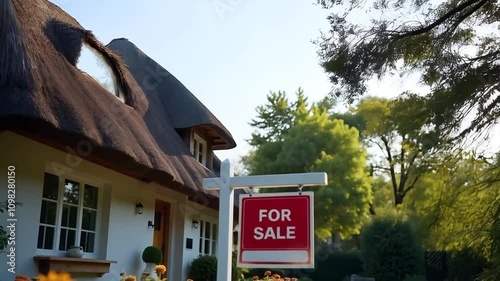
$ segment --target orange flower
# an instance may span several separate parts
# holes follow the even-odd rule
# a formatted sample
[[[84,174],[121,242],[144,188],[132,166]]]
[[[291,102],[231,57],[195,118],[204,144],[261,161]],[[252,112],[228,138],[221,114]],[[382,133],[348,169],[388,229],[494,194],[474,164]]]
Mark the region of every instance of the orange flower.
[[[264,275],[266,276],[270,276],[271,275],[271,271],[267,270],[269,271],[265,271]]]
[[[298,281],[298,279],[296,278],[291,278],[291,281]]]
[[[53,271],[51,271],[46,275],[39,275],[39,281],[74,281],[68,273],[57,273]]]
[[[281,276],[277,274],[273,274],[272,277],[275,279],[281,279]]]
[[[258,276],[253,276],[253,280],[258,280],[261,278]]]
[[[292,280],[288,277],[286,277],[285,276],[284,281],[290,281]]]
[[[126,277],[125,280],[126,281],[136,281],[136,276],[132,275],[130,275]]]
[[[159,276],[160,275],[161,275],[165,273],[167,269],[166,268],[164,265],[157,265],[155,266],[155,270]]]
[[[188,279],[185,281],[194,281],[192,279]]]

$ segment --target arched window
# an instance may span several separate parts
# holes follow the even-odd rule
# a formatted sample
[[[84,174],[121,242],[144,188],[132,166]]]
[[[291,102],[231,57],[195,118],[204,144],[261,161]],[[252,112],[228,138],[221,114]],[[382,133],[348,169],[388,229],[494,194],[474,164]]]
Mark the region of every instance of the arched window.
[[[115,74],[113,70],[107,61],[99,51],[92,47],[86,44],[83,44],[80,56],[78,60],[77,67],[85,73],[94,79],[99,83],[109,92],[125,103],[125,97],[123,91]]]

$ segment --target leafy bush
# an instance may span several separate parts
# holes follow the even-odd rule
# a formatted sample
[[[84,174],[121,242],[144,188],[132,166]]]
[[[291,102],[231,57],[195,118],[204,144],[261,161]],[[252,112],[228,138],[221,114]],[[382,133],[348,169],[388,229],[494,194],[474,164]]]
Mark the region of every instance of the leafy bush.
[[[189,278],[198,281],[216,281],[217,273],[217,261],[216,257],[212,256],[200,256],[192,261],[189,271]]]
[[[150,246],[145,248],[142,254],[142,258],[145,263],[152,263],[157,264],[161,263],[162,257],[162,251],[158,247]]]
[[[426,277],[423,275],[410,275],[412,276],[408,276],[402,281],[426,281]]]
[[[471,249],[465,249],[458,252],[452,252],[450,255],[448,269],[449,267],[448,276],[448,280],[453,281],[475,281],[480,275],[488,266],[487,260],[483,257],[477,254]]]
[[[500,276],[500,204],[498,204],[497,211],[496,219],[492,225],[492,228],[490,233],[491,241],[490,247],[491,249],[491,267],[481,274],[482,281],[498,281],[498,277]]]
[[[243,268],[238,268],[237,265],[237,251],[233,251],[232,254],[232,281],[241,281],[245,280],[245,275],[249,273],[249,269]]]
[[[378,281],[384,281],[403,280],[408,276],[417,275],[423,272],[424,264],[424,255],[413,229],[410,223],[397,218],[384,217],[382,218],[375,218],[373,222],[364,229],[361,236],[361,254],[363,262],[364,273],[366,276],[373,277]]]
[[[327,257],[324,259],[318,260],[316,261],[315,270],[308,275],[314,280],[320,280],[341,281],[353,274],[360,274],[363,270],[361,257],[359,252],[334,252],[330,254],[324,253],[318,253],[318,256]]]

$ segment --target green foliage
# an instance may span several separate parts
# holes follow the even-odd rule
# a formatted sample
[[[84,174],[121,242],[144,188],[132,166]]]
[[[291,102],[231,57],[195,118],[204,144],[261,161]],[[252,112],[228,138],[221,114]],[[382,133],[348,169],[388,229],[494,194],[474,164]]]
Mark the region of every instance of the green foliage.
[[[237,251],[233,251],[232,254],[232,275],[231,280],[234,281],[243,281],[245,280],[245,276],[250,272],[250,270],[246,268],[241,268],[237,267]]]
[[[474,252],[474,250],[468,248],[457,252],[453,252],[449,257],[448,274],[448,280],[453,281],[475,281],[488,266],[489,266],[487,260],[483,257]]]
[[[495,219],[498,215],[496,207],[500,205],[500,186],[496,174],[499,168],[484,157],[480,158],[473,153],[457,152],[453,154],[436,155],[435,161],[440,165],[433,165],[433,171],[425,175],[420,183],[427,188],[418,188],[408,197],[403,209],[406,213],[418,218],[420,229],[419,234],[425,238],[425,247],[433,249],[440,249],[450,251],[458,251],[470,248],[483,257],[490,259],[492,247],[490,246],[492,241],[491,232]]]
[[[162,252],[160,248],[153,246],[147,246],[143,251],[142,255],[142,259],[145,263],[149,263],[160,264],[162,259]]]
[[[500,202],[497,206],[497,211],[495,215],[495,219],[490,232],[491,241],[490,245],[491,249],[491,264],[490,262],[491,267],[489,268],[481,275],[482,281],[497,281],[500,274]]]
[[[250,144],[254,146],[254,151],[242,160],[251,174],[281,174],[286,173],[327,172],[329,181],[327,186],[311,188],[316,194],[315,201],[315,215],[316,234],[321,238],[331,237],[333,233],[339,233],[343,239],[358,233],[372,201],[371,184],[371,178],[366,168],[366,150],[360,145],[358,131],[348,126],[341,120],[329,118],[327,111],[314,105],[308,106],[300,91],[294,103],[286,102],[289,108],[282,108],[282,100],[287,100],[285,94],[268,95],[269,102],[265,105],[258,108],[258,115],[252,124],[260,131],[254,133]],[[285,125],[279,125],[276,129],[274,121],[268,120],[271,115],[278,120],[292,120]],[[284,114],[287,118],[275,117]]]
[[[392,202],[394,206],[401,205],[408,193],[417,186],[422,174],[428,171],[429,164],[427,160],[430,154],[435,152],[435,148],[440,141],[429,130],[429,114],[426,110],[426,100],[410,93],[395,99],[389,99],[374,97],[365,97],[356,108],[352,108],[353,114],[362,120],[363,130],[361,135],[365,145],[374,149],[378,152],[373,154],[371,159],[372,168],[375,175],[381,175],[388,178],[392,195]]]
[[[334,252],[327,255],[326,259],[317,260],[316,263],[315,270],[308,275],[314,280],[318,280],[341,281],[345,278],[353,274],[360,275],[363,271],[363,267],[361,257],[359,252]],[[326,255],[323,253],[319,253],[316,255],[324,257]]]
[[[317,2],[332,12],[327,18],[332,28],[317,41],[322,65],[334,86],[333,95],[352,102],[368,91],[367,83],[372,79],[398,74],[403,80],[408,73],[418,73],[422,82],[429,86],[429,106],[438,132],[451,133],[455,130],[460,130],[461,121],[474,108],[478,109],[470,129],[483,129],[487,126],[493,124],[500,115],[500,99],[496,98],[500,79],[498,64],[500,57],[498,46],[500,42],[500,33],[497,27],[500,17],[500,5],[495,1],[482,1],[478,0],[462,1],[449,0],[441,1],[402,0],[386,1],[348,1],[318,0]],[[369,15],[367,19],[360,20],[359,14]]]
[[[372,223],[364,228],[361,237],[361,253],[363,261],[364,274],[370,277],[374,277],[378,281],[402,280],[409,275],[416,275],[422,273],[423,267],[423,253],[413,229],[409,223],[396,218],[384,217],[374,219]]]
[[[217,258],[213,256],[203,255],[193,260],[190,266],[189,271],[189,278],[194,280],[205,281],[217,281]]]
[[[423,275],[409,275],[402,281],[425,281],[427,280],[425,276]]]

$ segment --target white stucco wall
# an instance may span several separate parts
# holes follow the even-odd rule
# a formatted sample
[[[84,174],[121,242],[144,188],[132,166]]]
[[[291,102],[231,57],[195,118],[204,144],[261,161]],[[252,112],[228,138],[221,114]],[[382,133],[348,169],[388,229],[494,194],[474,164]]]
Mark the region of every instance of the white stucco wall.
[[[218,220],[218,213],[217,211],[202,204],[198,204],[191,201],[185,196],[181,196],[177,193],[159,186],[157,186],[157,198],[171,204],[171,235],[170,248],[170,257],[168,270],[170,280],[185,280],[189,278],[188,273],[191,262],[199,256],[199,229],[194,229],[192,224],[193,220],[203,221],[209,221],[216,224]],[[187,238],[193,239],[192,249],[187,249]]]
[[[198,256],[199,230],[191,228],[192,219],[217,221],[217,212],[207,207],[193,203],[184,195],[155,184],[147,184],[98,165],[72,157],[67,153],[57,150],[10,132],[0,132],[0,198],[5,198],[7,193],[7,167],[13,164],[16,168],[16,200],[24,205],[17,208],[16,215],[18,219],[16,227],[16,274],[23,274],[33,277],[37,275],[37,265],[33,258],[34,256],[47,253],[37,249],[37,241],[44,173],[48,167],[55,168],[71,178],[72,175],[88,178],[100,183],[101,207],[99,237],[99,250],[97,258],[118,261],[111,266],[111,271],[100,278],[75,274],[72,276],[79,281],[91,280],[110,281],[119,280],[120,271],[139,276],[144,267],[141,257],[142,250],[152,244],[153,229],[147,227],[148,220],[154,220],[154,206],[156,198],[171,203],[171,216],[168,274],[169,280],[185,280],[190,262]],[[6,271],[7,256],[3,252],[0,256],[0,281],[12,281],[15,275]],[[135,205],[139,200],[144,206],[144,213],[140,215],[135,214]],[[193,238],[193,250],[185,250],[186,237]],[[6,216],[1,216],[0,224],[6,225]]]

